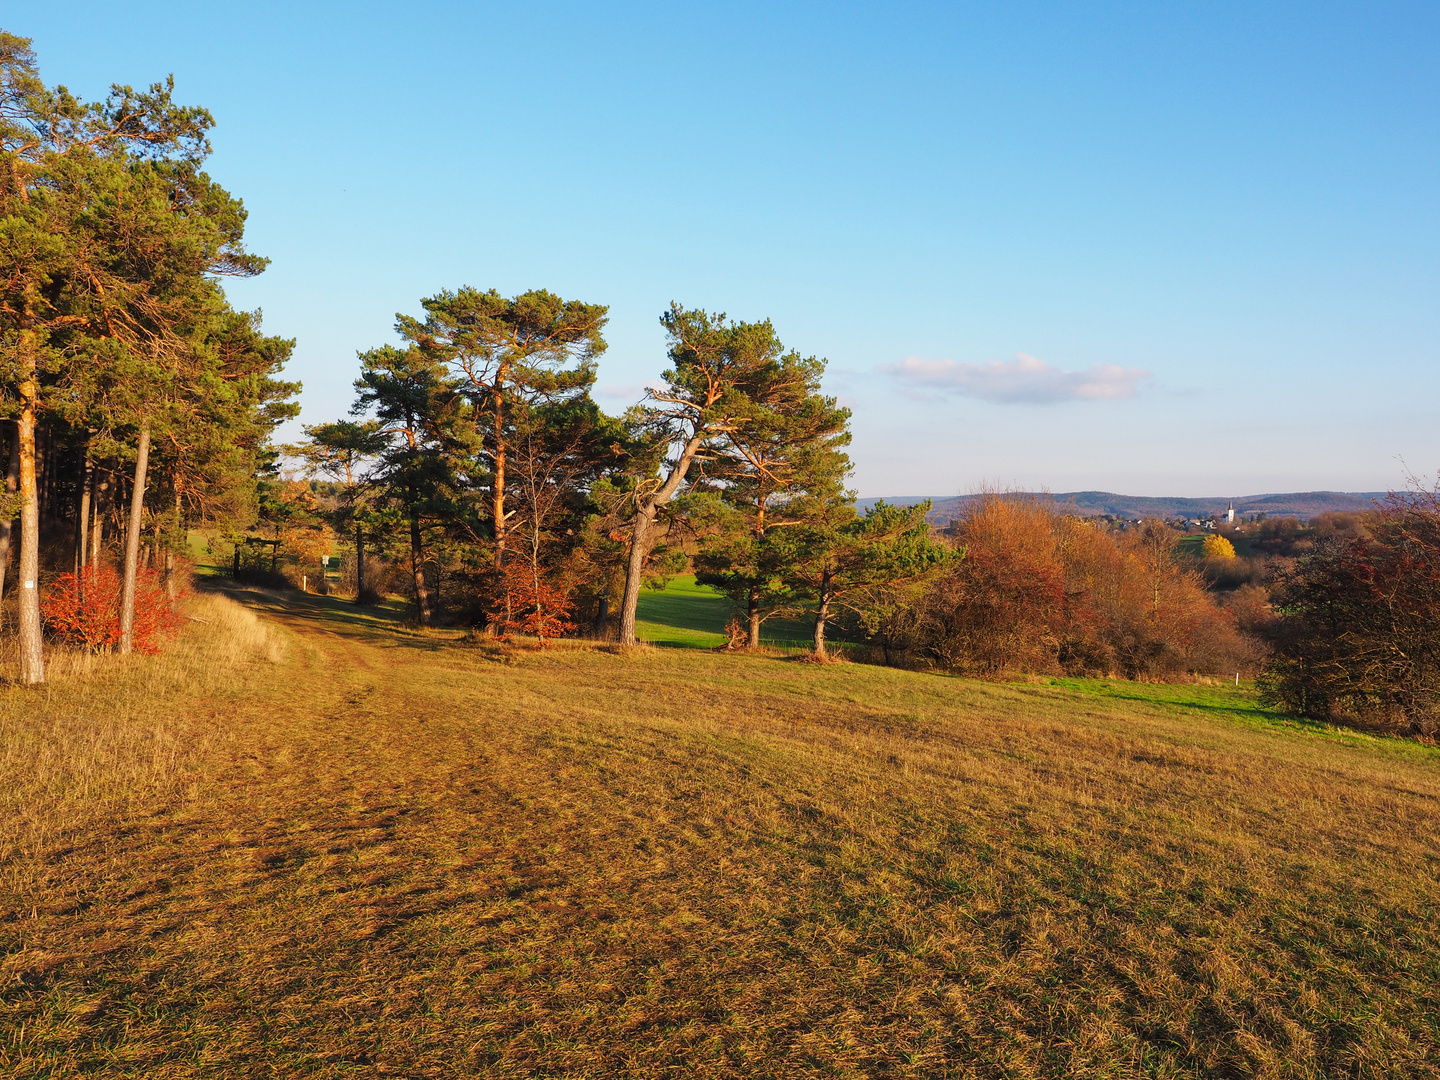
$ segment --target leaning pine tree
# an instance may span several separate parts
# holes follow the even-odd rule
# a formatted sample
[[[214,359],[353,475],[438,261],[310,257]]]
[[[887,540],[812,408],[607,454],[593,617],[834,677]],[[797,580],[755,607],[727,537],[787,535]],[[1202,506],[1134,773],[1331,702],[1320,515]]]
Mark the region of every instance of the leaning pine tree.
[[[620,622],[620,643],[636,644],[636,618],[639,595],[656,537],[654,525],[676,497],[686,489],[692,466],[717,440],[735,429],[754,408],[745,390],[776,362],[769,345],[768,327],[728,321],[725,315],[685,309],[676,303],[660,318],[669,340],[668,354],[671,366],[663,375],[661,386],[648,390],[645,401],[628,415],[635,447],[631,477],[633,484],[626,497],[629,510],[629,541]]]

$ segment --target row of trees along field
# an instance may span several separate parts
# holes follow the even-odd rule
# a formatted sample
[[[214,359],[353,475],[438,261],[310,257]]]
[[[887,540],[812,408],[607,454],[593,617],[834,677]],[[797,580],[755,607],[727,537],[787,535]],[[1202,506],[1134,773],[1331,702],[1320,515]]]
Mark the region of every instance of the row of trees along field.
[[[547,639],[584,627],[634,643],[641,585],[693,566],[699,581],[719,588],[745,613],[731,643],[759,646],[763,623],[778,616],[808,616],[816,655],[826,656],[826,628],[834,614],[871,612],[882,595],[923,581],[957,558],[951,547],[931,537],[923,506],[903,509],[881,505],[860,516],[846,487],[849,413],[820,390],[825,362],[784,348],[769,321],[749,323],[675,304],[662,317],[670,366],[642,402],[618,418],[606,416],[590,398],[608,309],[537,290],[511,298],[467,287],[423,299],[424,317],[398,316],[401,344],[362,352],[353,419],[306,428],[307,442],[288,449],[331,483],[326,501],[292,497],[281,512],[293,526],[332,527],[354,545],[357,594],[363,598],[379,584],[364,577],[373,557],[403,553],[417,621],[429,625],[444,606],[448,617],[482,622],[494,634],[521,632]]]
[[[100,589],[111,561],[123,564],[114,643],[122,653],[135,646],[135,599],[147,562],[163,567],[173,594],[176,554],[183,550],[187,522],[221,513],[240,514],[254,498],[254,480],[274,425],[297,410],[289,401],[299,387],[276,379],[293,343],[262,335],[259,318],[228,306],[219,279],[258,274],[266,261],[244,250],[242,205],[202,171],[212,119],[204,109],[175,105],[169,81],[142,92],[116,85],[104,102],[89,102],[40,81],[29,40],[0,32],[0,363],[3,367],[5,511],[0,517],[0,576],[18,546],[18,629],[21,681],[43,682],[41,572],[69,571],[81,599],[89,579]]]

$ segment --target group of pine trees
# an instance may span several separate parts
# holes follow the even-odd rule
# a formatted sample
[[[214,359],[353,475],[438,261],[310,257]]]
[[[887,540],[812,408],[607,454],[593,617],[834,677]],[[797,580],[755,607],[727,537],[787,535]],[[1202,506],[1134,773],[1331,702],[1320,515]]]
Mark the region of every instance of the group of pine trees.
[[[229,307],[219,281],[263,271],[265,260],[245,251],[243,206],[202,170],[213,120],[206,110],[174,104],[171,81],[140,91],[116,85],[104,101],[88,102],[40,80],[29,40],[0,32],[0,409],[4,437],[5,505],[0,515],[0,576],[18,545],[17,607],[21,681],[44,681],[40,595],[42,570],[79,572],[106,559],[123,563],[118,647],[130,651],[141,556],[172,572],[189,520],[243,507],[254,499],[254,480],[275,424],[294,414],[297,385],[276,379],[294,343],[262,334],[259,317]]]
[[[689,565],[737,601],[747,617],[734,637],[756,644],[767,618],[811,612],[816,653],[824,654],[827,621],[880,587],[920,578],[950,558],[949,548],[931,541],[922,508],[858,514],[846,489],[848,413],[819,390],[824,363],[783,348],[769,322],[746,323],[676,305],[663,316],[671,364],[660,385],[623,417],[607,417],[591,399],[607,308],[535,291],[511,298],[467,287],[427,298],[421,316],[398,318],[399,342],[362,353],[353,419],[310,427],[300,454],[339,491],[327,506],[291,497],[274,476],[270,434],[296,410],[297,385],[278,378],[294,343],[262,334],[259,316],[232,310],[220,282],[261,272],[267,261],[245,250],[243,206],[203,171],[212,119],[204,109],[177,105],[171,81],[140,91],[117,85],[98,103],[41,82],[29,40],[0,32],[0,461],[6,464],[0,519],[0,592],[12,561],[22,682],[44,681],[41,593],[61,574],[73,575],[60,591],[84,605],[88,568],[121,567],[117,648],[131,650],[137,590],[148,564],[174,581],[176,561],[194,524],[308,518],[341,531],[354,543],[358,595],[367,598],[367,552],[405,556],[417,621],[433,622],[443,572],[457,607],[500,634],[518,630],[546,637],[617,620],[619,641],[633,642],[641,583]]]
[[[860,516],[846,487],[849,412],[820,389],[825,362],[784,348],[769,321],[749,323],[675,304],[660,318],[667,336],[669,367],[642,401],[619,418],[607,416],[591,398],[608,309],[539,290],[513,297],[467,287],[422,299],[423,317],[400,315],[395,326],[402,343],[363,351],[352,420],[306,427],[307,442],[292,450],[339,488],[329,519],[356,551],[357,593],[365,596],[365,552],[403,552],[417,621],[431,622],[442,571],[459,606],[494,632],[556,637],[578,625],[607,634],[613,618],[620,643],[635,643],[637,602],[643,583],[692,565],[700,582],[718,587],[746,613],[731,642],[757,647],[765,621],[779,615],[809,619],[816,655],[826,656],[826,625],[836,612],[873,604],[879,592],[923,579],[953,560],[951,548],[931,539],[923,505],[903,510],[882,505]]]

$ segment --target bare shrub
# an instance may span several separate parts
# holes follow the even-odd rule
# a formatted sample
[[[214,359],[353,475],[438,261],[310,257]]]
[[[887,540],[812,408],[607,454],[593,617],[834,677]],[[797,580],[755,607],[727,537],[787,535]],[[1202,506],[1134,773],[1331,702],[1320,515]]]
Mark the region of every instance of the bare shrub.
[[[1392,499],[1383,511],[1361,522],[1361,528],[1336,529],[1317,541],[1314,551],[1280,579],[1276,604],[1285,615],[1278,628],[1276,650],[1260,681],[1267,702],[1302,715],[1383,730],[1430,736],[1440,732],[1440,491],[1423,491]]]

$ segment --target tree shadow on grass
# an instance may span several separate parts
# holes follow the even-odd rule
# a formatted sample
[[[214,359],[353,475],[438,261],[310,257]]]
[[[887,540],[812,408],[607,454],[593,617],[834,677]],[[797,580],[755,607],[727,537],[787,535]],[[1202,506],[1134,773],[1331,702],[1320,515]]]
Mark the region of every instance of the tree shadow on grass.
[[[224,595],[255,610],[277,617],[282,621],[301,619],[333,632],[379,644],[412,648],[427,651],[436,651],[454,644],[454,630],[443,628],[437,631],[421,630],[410,621],[408,606],[402,602],[386,601],[376,605],[360,605],[334,596],[294,591],[270,590],[213,578],[196,584],[198,590]]]

